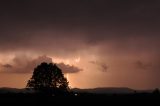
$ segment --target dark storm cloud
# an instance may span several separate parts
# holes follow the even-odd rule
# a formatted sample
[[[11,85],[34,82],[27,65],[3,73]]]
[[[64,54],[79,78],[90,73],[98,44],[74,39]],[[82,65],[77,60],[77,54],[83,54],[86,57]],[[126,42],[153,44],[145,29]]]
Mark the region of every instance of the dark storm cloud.
[[[139,60],[135,62],[135,67],[139,69],[146,70],[150,68],[151,66],[152,68],[152,64],[150,63],[146,63]]]
[[[146,60],[138,60],[134,62],[134,68],[144,70],[153,71],[153,74],[155,72],[159,72],[159,75],[160,73],[160,71],[159,71],[160,67],[160,58],[158,57],[157,59],[157,56],[154,56],[153,58]]]
[[[39,52],[51,52],[57,54],[63,53],[65,50],[65,54],[77,51],[81,49],[84,49],[88,46],[101,45],[101,43],[104,45],[103,43],[111,45],[116,48],[124,48],[124,50],[130,48],[135,48],[140,45],[143,46],[140,48],[145,48],[147,49],[151,47],[159,44],[157,39],[160,39],[159,35],[160,19],[160,2],[157,0],[148,1],[130,0],[119,1],[117,0],[94,0],[90,1],[82,0],[75,1],[71,0],[67,0],[58,1],[60,0],[48,1],[44,1],[32,0],[24,1],[16,0],[14,1],[1,1],[0,6],[0,10],[1,14],[0,19],[1,24],[0,27],[0,50],[3,51],[28,50],[31,50]],[[145,41],[139,40],[139,35],[143,40]],[[132,39],[131,44],[129,43]],[[136,43],[138,44],[133,46]],[[135,39],[136,42],[133,41]]]
[[[2,65],[1,63],[0,67],[1,71],[11,73],[31,73],[37,65],[41,64],[43,62],[52,63],[52,58],[45,56],[39,56],[38,58],[34,59],[31,58],[24,55],[22,56],[17,56],[13,59],[12,63],[13,62],[12,64],[6,64]],[[63,63],[57,63],[57,65],[61,68],[64,73],[76,73],[82,70],[83,69],[79,69],[78,67],[67,65]]]
[[[143,74],[148,76],[147,82],[148,80],[148,83],[149,81],[148,86],[155,87],[160,87],[159,77],[160,73],[160,58],[156,58],[158,57],[156,55],[155,57],[150,60],[151,61],[137,60],[134,64],[134,68],[132,68],[136,70],[134,71],[138,73],[136,74],[140,74],[144,73]],[[138,72],[136,71],[139,70]]]
[[[83,70],[79,68],[74,66],[63,64],[65,63],[60,63],[56,65],[58,66],[58,67],[63,70],[64,73],[77,73],[78,72]]]
[[[107,66],[106,63],[95,61],[89,61],[89,63],[99,66],[101,71],[103,72],[107,72],[108,68],[108,64]]]
[[[16,56],[15,56],[11,62],[13,63],[11,64],[7,64],[3,65],[2,69],[0,70],[2,71],[12,73],[31,73],[36,66],[42,62],[44,62],[51,63],[52,61],[52,59],[48,57],[45,56],[41,56],[35,59],[32,59],[32,58],[25,55],[18,55]],[[7,66],[11,66],[10,68]]]
[[[9,51],[33,51],[37,53],[41,52],[43,54],[51,54],[57,56],[65,56],[72,55],[72,53],[84,50],[88,51],[88,47],[95,47],[99,49],[99,56],[108,54],[121,55],[136,55],[143,54],[154,55],[158,57],[160,52],[159,47],[160,33],[159,29],[160,25],[160,4],[159,0],[150,0],[146,1],[140,0],[125,0],[121,1],[115,0],[81,0],[75,1],[71,0],[67,0],[58,1],[60,0],[48,1],[31,0],[25,1],[16,0],[12,1],[5,1],[0,3],[0,13],[1,11],[0,20],[0,48],[1,52]],[[105,64],[102,68],[106,68]]]
[[[25,1],[15,0],[13,1],[6,1],[0,2],[0,13],[1,11],[0,20],[0,49],[1,53],[8,51],[8,52],[12,51],[33,51],[37,53],[54,55],[57,56],[65,56],[72,55],[72,53],[76,53],[82,50],[88,51],[88,48],[95,47],[99,49],[99,55],[114,54],[118,55],[122,55],[129,54],[138,55],[138,53],[151,53],[158,56],[160,52],[159,47],[160,33],[159,29],[160,25],[160,4],[159,0],[152,0],[148,1],[138,0],[125,0],[121,1],[115,0],[80,0],[76,1],[70,0],[59,0],[49,1],[29,0]]]
[[[2,65],[2,67],[11,69],[13,66],[9,64],[4,64],[6,65]]]

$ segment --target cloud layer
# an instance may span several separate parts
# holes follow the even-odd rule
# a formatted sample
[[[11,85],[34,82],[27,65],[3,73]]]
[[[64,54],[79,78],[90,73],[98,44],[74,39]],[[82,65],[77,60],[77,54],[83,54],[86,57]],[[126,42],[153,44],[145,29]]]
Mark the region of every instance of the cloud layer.
[[[39,57],[35,59],[29,58],[31,57],[27,57],[25,55],[21,56],[17,56],[12,60],[12,64],[6,64],[2,65],[1,63],[0,68],[2,72],[13,73],[32,73],[35,67],[43,62],[52,63],[52,58],[45,56],[39,56]],[[81,71],[83,70],[78,68],[78,67],[67,65],[63,63],[57,63],[57,65],[61,70],[62,68],[63,73],[76,73],[80,71]]]
[[[41,2],[36,0],[32,1],[21,2],[18,0],[9,3],[7,2],[1,2],[0,9],[2,16],[0,19],[1,24],[0,27],[0,49],[2,52],[9,51],[33,51],[40,52],[57,55],[66,55],[80,50],[84,50],[89,47],[95,46],[99,46],[104,50],[112,49],[110,51],[116,50],[119,52],[123,51],[125,52],[132,51],[134,52],[138,50],[141,51],[151,51],[150,50],[160,52],[160,51],[156,49],[159,44],[160,34],[159,30],[160,24],[160,4],[158,0],[154,0],[151,2],[143,2],[138,0],[130,1],[126,1],[121,2],[117,1],[96,0],[88,1],[76,1],[70,0],[66,2],[65,0],[59,1],[49,1]]]
[[[108,68],[108,64],[107,66],[106,63],[95,61],[89,61],[89,63],[99,66],[100,69],[98,70],[101,70],[103,72],[107,72]]]

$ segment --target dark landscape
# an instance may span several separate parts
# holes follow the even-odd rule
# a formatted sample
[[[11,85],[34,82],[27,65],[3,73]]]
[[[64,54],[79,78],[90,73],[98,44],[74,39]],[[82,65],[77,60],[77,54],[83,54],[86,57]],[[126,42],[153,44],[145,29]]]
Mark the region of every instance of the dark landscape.
[[[131,89],[125,88],[104,88],[86,89],[72,89],[70,93],[66,95],[56,96],[47,96],[39,93],[35,93],[34,91],[26,89],[22,89],[6,88],[1,88],[0,91],[0,103],[11,104],[22,104],[51,104],[55,105],[56,104],[64,104],[66,103],[72,105],[79,103],[77,104],[83,104],[87,103],[92,104],[96,103],[97,104],[105,104],[103,105],[112,104],[131,104],[129,105],[138,104],[148,104],[148,103],[153,105],[155,104],[159,104],[160,98],[160,94],[158,90],[156,90],[136,91]]]

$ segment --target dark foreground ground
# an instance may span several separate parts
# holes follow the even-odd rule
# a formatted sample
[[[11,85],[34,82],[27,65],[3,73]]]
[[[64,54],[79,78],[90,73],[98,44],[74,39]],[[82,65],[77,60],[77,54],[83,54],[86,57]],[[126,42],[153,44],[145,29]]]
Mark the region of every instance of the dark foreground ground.
[[[98,106],[112,104],[118,104],[137,105],[143,105],[145,104],[153,106],[156,105],[160,104],[160,95],[159,93],[153,94],[155,93],[143,93],[125,94],[97,94],[83,93],[79,93],[75,95],[56,96],[47,96],[36,94],[32,94],[14,93],[8,93],[4,94],[0,94],[0,104],[19,104],[23,105],[30,104],[43,104],[60,105],[64,104],[65,105],[74,105],[74,106],[87,104],[91,105],[95,105],[98,104]]]

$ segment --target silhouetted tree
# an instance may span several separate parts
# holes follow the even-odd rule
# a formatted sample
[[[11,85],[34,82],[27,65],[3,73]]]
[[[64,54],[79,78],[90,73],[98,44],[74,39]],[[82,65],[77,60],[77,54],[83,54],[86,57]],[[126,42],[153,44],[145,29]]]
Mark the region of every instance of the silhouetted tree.
[[[160,92],[158,88],[156,88],[153,92],[153,94],[158,95],[160,94]]]
[[[66,78],[64,76],[60,68],[57,67],[56,64],[50,63],[49,64],[45,63],[41,63],[41,64],[37,66],[34,70],[33,74],[31,78],[28,82],[27,84],[27,88],[32,88],[36,90],[42,91],[44,93],[49,94],[53,94],[55,95],[63,93],[63,94],[68,92],[69,88],[68,86],[68,82]]]

